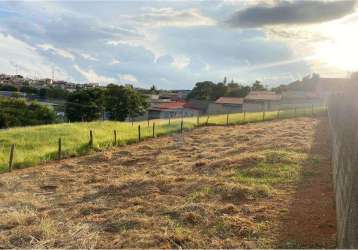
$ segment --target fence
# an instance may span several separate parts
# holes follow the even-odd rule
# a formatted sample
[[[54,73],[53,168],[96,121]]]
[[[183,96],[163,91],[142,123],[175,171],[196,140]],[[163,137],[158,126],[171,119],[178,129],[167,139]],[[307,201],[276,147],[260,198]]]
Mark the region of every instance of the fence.
[[[256,122],[297,117],[318,115],[326,112],[326,106],[307,106],[290,109],[272,111],[231,113],[215,115],[205,115],[194,117],[186,117],[167,119],[151,120],[136,122],[125,122],[103,121],[75,123],[67,123],[29,127],[13,128],[0,131],[0,172],[9,171],[13,168],[18,168],[30,166],[49,161],[59,159],[85,154],[93,150],[101,149],[133,143],[150,138],[177,133],[183,133],[183,131],[192,129],[196,127],[218,125],[225,126],[243,124],[250,122]]]
[[[358,118],[357,87],[351,89],[347,89],[343,95],[332,96],[329,103],[328,111],[332,135],[332,164],[334,187],[336,203],[337,219],[337,247],[345,249],[354,248],[358,248],[358,184],[357,180],[358,176],[358,129],[357,131]]]

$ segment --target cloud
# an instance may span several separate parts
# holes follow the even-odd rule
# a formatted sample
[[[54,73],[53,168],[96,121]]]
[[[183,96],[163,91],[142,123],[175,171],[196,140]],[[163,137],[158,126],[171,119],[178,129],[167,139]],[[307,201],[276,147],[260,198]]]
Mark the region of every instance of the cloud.
[[[201,14],[199,10],[193,8],[191,9],[180,10],[176,10],[172,8],[148,8],[147,11],[139,15],[129,17],[129,19],[135,22],[140,23],[144,25],[155,26],[170,26],[187,27],[192,26],[211,25],[215,25],[216,22],[212,19]]]
[[[326,1],[313,1],[302,0],[293,2],[291,1],[280,1],[273,5],[263,4],[251,7],[238,11],[232,15],[230,19],[225,22],[234,27],[250,28],[274,25],[284,25],[307,24],[319,23],[329,21],[343,17],[353,12],[355,7],[356,0]]]
[[[121,83],[137,83],[138,81],[136,77],[130,74],[118,74],[118,76],[120,80]]]
[[[74,68],[90,82],[103,83],[107,83],[116,82],[117,80],[113,78],[104,76],[98,74],[93,70],[92,69],[88,70],[87,71],[83,69],[77,65],[74,65]]]
[[[49,51],[54,54],[57,55],[59,55],[67,59],[75,60],[75,56],[73,54],[66,50],[57,48],[50,44],[41,44],[37,46],[45,51]]]

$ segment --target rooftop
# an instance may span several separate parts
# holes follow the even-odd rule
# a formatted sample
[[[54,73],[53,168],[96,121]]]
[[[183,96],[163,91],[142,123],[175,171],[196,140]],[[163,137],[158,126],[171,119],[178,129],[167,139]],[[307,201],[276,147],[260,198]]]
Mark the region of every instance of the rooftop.
[[[235,105],[243,104],[243,98],[233,97],[222,97],[218,98],[215,102],[217,104],[237,104]]]
[[[272,101],[277,101],[281,100],[282,96],[279,94],[274,93],[276,92],[270,91],[251,91],[245,98],[245,100],[255,100]]]

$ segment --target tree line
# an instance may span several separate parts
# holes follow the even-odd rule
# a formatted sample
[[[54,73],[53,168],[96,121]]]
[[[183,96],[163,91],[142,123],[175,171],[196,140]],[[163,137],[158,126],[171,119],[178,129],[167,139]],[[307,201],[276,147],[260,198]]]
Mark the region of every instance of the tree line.
[[[45,124],[54,123],[56,120],[56,115],[54,111],[50,108],[48,106],[42,105],[36,102],[32,102],[28,103],[25,99],[20,98],[16,98],[0,97],[0,128],[6,128],[20,126],[27,126]]]
[[[187,98],[190,99],[213,101],[217,100],[220,97],[244,97],[251,91],[258,91],[267,90],[267,88],[257,81],[250,86],[246,86],[233,82],[227,83],[225,78],[224,81],[216,84],[210,81],[197,82],[195,86],[192,90],[188,95]]]
[[[109,119],[112,120],[124,121],[127,117],[132,118],[143,114],[147,109],[149,105],[147,101],[146,97],[137,92],[132,86],[121,86],[110,84],[105,89],[101,88],[94,88],[80,89],[68,95],[65,106],[65,113],[69,121],[90,121],[99,119],[105,116]]]
[[[146,97],[135,91],[132,86],[120,86],[111,84],[104,88],[90,88],[78,89],[75,91],[67,94],[64,106],[65,115],[69,121],[73,122],[78,121],[91,121],[101,119],[106,115],[106,119],[122,121],[129,117],[135,117],[143,114],[147,109],[149,105],[147,101]],[[26,99],[17,97],[0,97],[0,128],[6,128],[20,126],[27,126],[45,124],[49,124],[59,122],[56,113],[53,108],[39,103],[35,101],[27,101]]]

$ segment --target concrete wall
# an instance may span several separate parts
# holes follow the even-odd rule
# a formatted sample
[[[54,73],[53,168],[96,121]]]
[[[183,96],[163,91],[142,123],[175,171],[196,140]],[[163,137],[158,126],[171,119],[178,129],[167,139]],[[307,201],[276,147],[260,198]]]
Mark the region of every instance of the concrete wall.
[[[220,114],[233,113],[237,113],[242,112],[242,105],[230,105],[222,104],[210,103],[208,107],[207,112],[209,114]]]
[[[331,127],[333,141],[332,156],[334,186],[336,194],[337,226],[337,248],[358,248],[358,88],[354,87],[350,87],[344,95],[331,97],[328,103],[329,110],[328,110]]]
[[[258,103],[253,102],[249,102],[245,100],[243,106],[243,111],[250,112],[262,112],[263,110],[268,111],[278,110],[280,107],[280,102],[278,101],[266,101]]]

